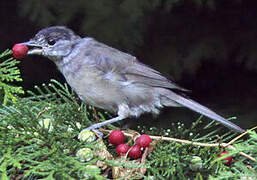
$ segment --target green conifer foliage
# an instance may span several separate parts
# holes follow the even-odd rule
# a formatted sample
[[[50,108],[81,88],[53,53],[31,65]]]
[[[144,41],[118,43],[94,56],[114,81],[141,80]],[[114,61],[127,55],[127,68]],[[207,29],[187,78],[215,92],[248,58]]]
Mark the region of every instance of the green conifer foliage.
[[[115,157],[115,148],[108,143],[107,133],[103,138],[104,146],[98,144],[99,139],[91,142],[81,142],[78,138],[79,132],[84,128],[89,126],[97,121],[103,121],[111,116],[105,112],[94,111],[91,107],[86,105],[79,101],[74,92],[69,90],[68,85],[63,85],[53,79],[50,84],[35,88],[35,92],[29,92],[29,97],[17,98],[16,103],[9,103],[0,107],[0,175],[1,179],[89,179],[112,179],[111,171],[113,167],[134,168],[146,168],[146,174],[134,174],[133,179],[224,179],[256,179],[257,163],[239,154],[239,152],[243,152],[257,159],[257,137],[256,132],[251,131],[249,137],[245,136],[233,143],[234,149],[232,150],[226,149],[229,153],[226,155],[234,157],[231,166],[226,166],[218,156],[224,149],[218,146],[214,147],[203,147],[190,144],[186,144],[169,141],[158,141],[152,152],[148,156],[145,164],[138,164],[131,161],[119,161],[94,155],[89,157],[88,161],[81,161],[77,154],[85,150],[94,152],[100,149],[106,149]],[[194,142],[217,143],[227,142],[238,135],[230,132],[224,133],[223,128],[216,126],[213,122],[207,125],[203,123],[201,118],[188,127],[181,123],[173,123],[170,129],[160,129],[153,127],[138,126],[137,131],[141,133],[152,135],[178,138],[188,140]],[[111,168],[110,173],[95,165],[98,160],[104,162],[107,166]],[[105,127],[110,129],[114,128],[114,125]],[[94,113],[97,113],[97,119]]]
[[[1,103],[6,104],[8,100],[10,100],[14,101],[17,99],[16,94],[23,94],[24,92],[22,88],[13,84],[22,81],[22,79],[20,75],[20,70],[19,70],[16,65],[20,62],[9,56],[13,53],[11,52],[13,51],[7,50],[0,54],[0,61],[1,59],[0,66],[0,81],[1,99]]]

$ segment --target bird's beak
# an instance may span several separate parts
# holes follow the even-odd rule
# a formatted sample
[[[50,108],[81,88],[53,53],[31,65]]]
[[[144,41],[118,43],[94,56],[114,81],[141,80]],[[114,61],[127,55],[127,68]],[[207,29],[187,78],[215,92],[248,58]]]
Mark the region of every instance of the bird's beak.
[[[42,46],[38,45],[35,41],[31,40],[30,41],[21,43],[19,44],[27,45],[29,47],[29,51],[26,53],[29,55],[35,54],[40,55],[42,55],[43,50]]]

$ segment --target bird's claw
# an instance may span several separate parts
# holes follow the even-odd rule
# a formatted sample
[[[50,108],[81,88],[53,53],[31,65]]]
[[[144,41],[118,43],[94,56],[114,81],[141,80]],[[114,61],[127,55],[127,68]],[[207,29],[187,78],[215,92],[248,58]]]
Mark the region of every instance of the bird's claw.
[[[103,136],[103,133],[98,130],[97,127],[96,127],[93,125],[87,128],[86,129],[94,132],[96,135],[97,136],[100,138],[104,137]]]
[[[96,135],[97,136],[100,138],[102,138],[103,137],[103,133],[101,132],[97,129],[92,129],[92,130]]]

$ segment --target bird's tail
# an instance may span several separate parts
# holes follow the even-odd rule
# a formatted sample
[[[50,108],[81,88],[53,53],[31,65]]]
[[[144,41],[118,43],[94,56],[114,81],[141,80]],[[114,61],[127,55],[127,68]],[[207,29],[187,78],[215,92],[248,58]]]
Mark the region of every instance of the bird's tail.
[[[192,100],[181,96],[171,91],[167,92],[169,93],[165,93],[166,98],[167,98],[173,101],[174,103],[174,101],[179,104],[188,108],[199,113],[208,117],[221,123],[225,126],[235,131],[239,132],[241,133],[246,131],[244,130],[235,124],[225,119],[211,110],[196,102]]]

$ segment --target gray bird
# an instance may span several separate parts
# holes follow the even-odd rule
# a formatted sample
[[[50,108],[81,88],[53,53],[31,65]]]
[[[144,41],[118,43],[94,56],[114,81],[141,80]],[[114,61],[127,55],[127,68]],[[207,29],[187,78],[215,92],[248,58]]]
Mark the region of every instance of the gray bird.
[[[184,106],[219,122],[237,132],[244,132],[245,130],[225,119],[211,110],[188,98],[175,93],[174,90],[179,91],[187,91],[165,77],[159,72],[138,61],[136,57],[113,48],[99,42],[92,38],[88,37],[82,38],[66,27],[60,26],[54,26],[40,30],[32,39],[27,42],[21,43],[30,47],[28,54],[31,55],[35,54],[45,56],[54,62],[69,84],[84,102],[91,105],[117,114],[119,116],[93,125],[85,129],[94,130],[102,126],[122,120],[129,117],[138,117],[144,113],[151,113],[158,114],[160,109],[166,106],[176,106],[174,107]]]

